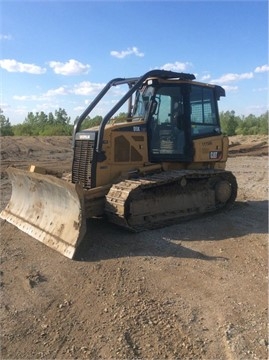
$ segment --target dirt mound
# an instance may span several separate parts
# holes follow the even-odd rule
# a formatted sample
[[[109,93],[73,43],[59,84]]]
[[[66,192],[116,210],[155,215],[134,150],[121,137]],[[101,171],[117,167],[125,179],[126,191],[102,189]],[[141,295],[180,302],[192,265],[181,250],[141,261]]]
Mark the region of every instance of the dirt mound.
[[[1,137],[1,147],[0,151],[1,165],[1,170],[2,178],[4,175],[4,171],[7,166],[12,165],[21,168],[25,168],[32,164],[47,166],[60,171],[70,171],[72,158],[72,138],[63,136],[47,137],[33,137],[29,136],[25,137],[14,136],[10,137]]]
[[[229,154],[229,156],[242,156],[240,155],[249,156],[259,156],[268,155],[268,136],[266,135],[251,135],[247,136],[239,135],[241,136],[236,136],[230,137]]]

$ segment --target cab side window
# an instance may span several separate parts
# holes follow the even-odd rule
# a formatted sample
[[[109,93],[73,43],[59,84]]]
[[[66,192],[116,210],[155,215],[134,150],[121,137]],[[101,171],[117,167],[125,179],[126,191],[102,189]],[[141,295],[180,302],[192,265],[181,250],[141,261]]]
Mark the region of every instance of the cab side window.
[[[216,135],[220,133],[219,120],[217,117],[215,98],[213,93],[214,89],[208,88],[204,88],[199,86],[192,85],[190,96],[191,110],[191,122],[192,134],[193,138],[206,135]]]

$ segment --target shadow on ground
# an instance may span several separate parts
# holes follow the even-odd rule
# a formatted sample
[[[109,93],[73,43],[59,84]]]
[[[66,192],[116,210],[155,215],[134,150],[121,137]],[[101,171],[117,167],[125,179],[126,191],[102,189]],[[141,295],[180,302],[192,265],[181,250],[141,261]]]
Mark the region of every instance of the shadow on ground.
[[[82,261],[97,261],[103,259],[136,256],[145,256],[168,257],[190,258],[204,260],[227,260],[226,258],[210,256],[186,247],[182,244],[187,241],[215,241],[239,238],[251,233],[264,234],[268,233],[268,201],[252,201],[250,202],[236,202],[235,206],[229,211],[212,214],[165,228],[137,233],[132,233],[115,225],[109,223],[104,219],[89,219],[87,225],[87,233],[83,241],[77,250],[75,259]]]

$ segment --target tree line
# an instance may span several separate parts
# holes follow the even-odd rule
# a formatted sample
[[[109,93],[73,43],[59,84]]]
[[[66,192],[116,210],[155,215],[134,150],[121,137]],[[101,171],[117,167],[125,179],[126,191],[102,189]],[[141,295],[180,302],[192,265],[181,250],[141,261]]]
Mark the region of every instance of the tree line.
[[[6,117],[0,108],[0,136],[72,136],[73,124],[70,123],[71,120],[65,109],[60,108],[53,113],[46,114],[43,111],[34,113],[30,111],[22,124],[11,125],[9,118]],[[268,134],[268,111],[258,117],[252,114],[245,116],[237,116],[234,111],[227,111],[225,112],[220,112],[220,120],[222,131],[225,135],[231,136],[236,135],[245,135]],[[102,117],[98,115],[92,118],[88,116],[82,124],[82,129],[98,126],[102,122]],[[127,116],[125,113],[121,113],[113,120],[118,121]]]
[[[225,134],[229,136],[238,135],[251,135],[264,134],[268,134],[268,120],[269,112],[267,111],[259,116],[254,116],[256,115],[251,114],[247,116],[236,116],[235,111],[220,112],[220,120],[222,131]]]

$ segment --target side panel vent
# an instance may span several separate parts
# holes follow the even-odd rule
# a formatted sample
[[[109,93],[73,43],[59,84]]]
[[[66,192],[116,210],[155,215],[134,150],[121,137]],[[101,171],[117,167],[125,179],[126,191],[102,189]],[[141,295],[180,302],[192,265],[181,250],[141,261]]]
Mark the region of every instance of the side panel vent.
[[[128,140],[122,135],[115,138],[114,160],[116,162],[129,162],[130,146]]]
[[[130,143],[126,137],[122,135],[115,137],[114,146],[114,162],[141,162],[143,159],[143,157],[136,148],[132,145]],[[132,140],[136,142],[142,142],[145,140],[144,136],[132,136]]]
[[[142,161],[143,159],[142,155],[132,146],[131,147],[131,161],[134,162]]]
[[[72,174],[72,183],[81,183],[85,189],[89,189],[95,186],[95,179],[94,172],[92,175],[92,168],[94,157],[95,140],[76,140],[75,143],[73,163]]]

